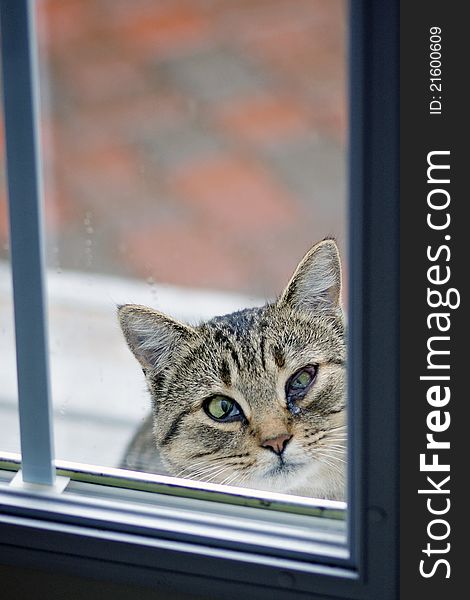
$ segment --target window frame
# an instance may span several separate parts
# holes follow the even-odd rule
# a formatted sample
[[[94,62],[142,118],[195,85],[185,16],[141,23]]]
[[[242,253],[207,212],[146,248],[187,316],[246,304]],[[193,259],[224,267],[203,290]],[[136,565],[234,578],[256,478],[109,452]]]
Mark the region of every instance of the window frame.
[[[119,507],[110,508],[107,528],[96,517],[97,505],[77,504],[74,516],[60,509],[61,502],[54,494],[2,489],[0,497],[0,563],[54,569],[110,581],[146,585],[167,591],[176,590],[205,597],[232,598],[244,593],[250,598],[265,597],[266,593],[276,593],[275,598],[311,598],[392,599],[398,596],[399,414],[399,89],[398,78],[399,52],[399,3],[395,0],[383,4],[367,0],[350,0],[349,97],[350,130],[349,147],[349,302],[349,457],[348,523],[351,557],[340,566],[338,561],[308,562],[249,551],[244,543],[229,549],[213,546],[209,536],[203,541],[190,536],[182,540],[177,524],[163,536],[142,530],[125,528],[119,518]],[[36,375],[28,380],[26,374],[32,363],[18,348],[26,348],[27,322],[17,311],[25,311],[21,272],[35,276],[36,308],[44,316],[41,270],[40,215],[31,204],[30,226],[36,250],[31,257],[12,255],[15,300],[19,383],[29,385],[31,398],[35,381],[42,381],[43,398],[48,398],[47,381],[46,327],[35,336]],[[2,28],[15,10],[27,14],[28,0],[0,0]],[[41,193],[34,187],[40,179],[35,147],[27,159],[34,178],[27,183],[26,195],[33,199]],[[2,46],[4,76],[24,48],[6,44],[4,28]],[[21,171],[8,147],[8,182],[21,176]],[[18,130],[19,123],[9,118],[8,89],[5,94],[7,139]],[[11,204],[10,215],[20,219],[12,228],[12,236],[18,237],[18,226],[28,220],[20,215],[23,208]],[[51,438],[44,440],[45,454],[52,445]],[[29,126],[32,140],[36,134],[33,120]],[[42,409],[51,410],[46,401]],[[388,467],[384,478],[383,465]]]

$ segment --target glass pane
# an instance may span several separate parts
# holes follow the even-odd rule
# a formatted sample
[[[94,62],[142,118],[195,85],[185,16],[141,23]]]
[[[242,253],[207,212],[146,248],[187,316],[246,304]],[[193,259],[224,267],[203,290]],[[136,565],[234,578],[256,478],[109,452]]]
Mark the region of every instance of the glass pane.
[[[249,307],[260,306],[280,295],[303,256],[318,241],[334,235],[346,266],[345,143],[346,134],[345,57],[346,2],[341,1],[289,3],[284,0],[232,0],[221,3],[205,1],[45,0],[38,4],[47,220],[47,242],[52,380],[57,458],[98,465],[117,466],[299,494],[340,498],[344,474],[344,335],[340,332],[336,301],[338,286],[334,247],[326,242],[304,266],[300,277],[284,296],[283,310],[246,313],[201,329],[201,321]],[[121,314],[129,343],[141,364],[130,353],[116,319],[116,303],[150,306],[169,317],[126,308]],[[155,428],[160,451],[155,450],[149,395],[141,365],[159,402]],[[310,339],[303,323],[313,318],[316,337]],[[313,489],[308,482],[314,473],[325,485]],[[288,309],[298,317],[285,320]],[[343,267],[343,299],[347,276]]]
[[[19,421],[18,414],[16,366],[14,326],[13,298],[10,259],[9,232],[6,177],[5,168],[5,145],[3,115],[4,110],[0,109],[0,456],[6,452],[20,453]],[[2,93],[0,81],[0,94]]]

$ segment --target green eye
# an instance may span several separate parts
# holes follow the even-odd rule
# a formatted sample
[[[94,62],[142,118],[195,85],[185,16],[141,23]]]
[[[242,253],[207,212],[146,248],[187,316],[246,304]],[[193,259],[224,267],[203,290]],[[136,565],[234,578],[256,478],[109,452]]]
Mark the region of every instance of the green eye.
[[[303,370],[297,375],[291,383],[291,389],[302,389],[308,386],[312,380],[312,376],[310,372]]]
[[[209,416],[215,420],[220,421],[226,421],[239,420],[242,415],[241,409],[238,406],[234,400],[222,395],[216,395],[207,400],[204,404],[204,409]]]
[[[286,397],[287,401],[290,406],[297,400],[302,399],[315,380],[317,372],[317,366],[313,365],[309,365],[297,371],[288,381],[286,385]]]

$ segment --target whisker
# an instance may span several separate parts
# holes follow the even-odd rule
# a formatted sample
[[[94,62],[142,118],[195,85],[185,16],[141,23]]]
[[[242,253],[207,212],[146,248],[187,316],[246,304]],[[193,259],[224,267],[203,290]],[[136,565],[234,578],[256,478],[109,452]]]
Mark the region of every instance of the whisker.
[[[215,478],[216,477],[223,474],[223,473],[229,469],[229,466],[224,466],[223,468],[218,471],[214,473],[207,479],[205,479],[206,482],[210,482],[214,480]]]
[[[250,478],[251,474],[250,472],[249,472],[244,475],[244,476],[240,478],[239,482],[236,484],[239,485],[239,486],[243,484]]]
[[[325,443],[340,444],[346,444],[347,440],[347,438],[328,438],[326,437],[322,439]]]
[[[322,462],[331,468],[339,474],[342,475],[343,473],[339,466],[335,464],[328,459],[331,457],[326,457],[326,456],[320,453],[316,455],[320,458],[320,462]]]
[[[236,472],[237,473],[232,473],[232,474],[227,476],[224,480],[220,482],[222,484],[229,485],[238,478],[238,473]]]
[[[328,449],[328,454],[333,458],[343,459],[344,455],[345,457],[345,452],[337,450],[332,449]]]
[[[206,465],[219,466],[222,460],[227,463],[227,459],[237,459],[250,455],[247,453],[244,455],[232,455],[228,457],[224,457],[222,458],[219,456],[204,460],[193,463],[185,467],[178,472],[174,477],[180,477],[189,478],[187,472],[196,467],[202,466],[203,467]],[[236,461],[228,463],[230,465],[236,465],[238,466]]]
[[[220,469],[220,470],[202,473],[199,473],[192,476],[191,479],[202,481],[206,481],[206,482],[211,480],[211,478],[217,476],[218,473],[224,470],[225,469]]]
[[[184,477],[190,479],[192,479],[190,478],[199,477],[208,474],[220,468],[221,464],[216,464],[218,465],[212,465],[197,469],[196,469],[189,474]]]
[[[327,459],[333,460],[331,461],[336,461],[345,464],[347,464],[346,461],[339,457],[335,455],[327,454],[329,455],[323,455],[329,458]]]
[[[347,461],[337,456],[331,456],[332,459],[337,461],[343,464],[347,464]]]
[[[195,463],[191,463],[191,464],[185,467],[176,474],[175,477],[181,477],[185,471],[190,471],[188,470],[193,469],[196,467],[200,465],[205,465],[209,464],[209,460],[203,460]]]

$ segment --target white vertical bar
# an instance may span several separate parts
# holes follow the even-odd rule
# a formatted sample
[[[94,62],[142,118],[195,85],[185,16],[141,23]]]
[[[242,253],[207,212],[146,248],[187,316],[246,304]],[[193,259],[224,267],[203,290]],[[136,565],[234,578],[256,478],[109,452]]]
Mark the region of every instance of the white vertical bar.
[[[38,128],[38,86],[34,18],[34,8],[28,0],[0,0],[1,39],[8,187],[10,223],[11,257],[13,279],[19,406],[23,480],[30,483],[53,485],[55,481],[48,356],[47,327],[45,304],[42,232],[42,191]]]

